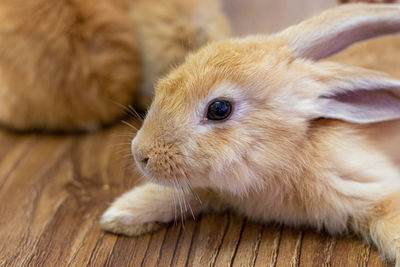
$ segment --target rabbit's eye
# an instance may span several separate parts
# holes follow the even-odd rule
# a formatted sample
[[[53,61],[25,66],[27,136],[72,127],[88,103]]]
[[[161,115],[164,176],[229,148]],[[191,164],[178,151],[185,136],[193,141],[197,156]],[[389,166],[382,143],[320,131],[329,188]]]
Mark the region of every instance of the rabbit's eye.
[[[218,100],[211,103],[208,108],[207,115],[207,119],[216,121],[221,120],[228,118],[231,113],[232,107],[231,103],[229,101],[223,100]]]

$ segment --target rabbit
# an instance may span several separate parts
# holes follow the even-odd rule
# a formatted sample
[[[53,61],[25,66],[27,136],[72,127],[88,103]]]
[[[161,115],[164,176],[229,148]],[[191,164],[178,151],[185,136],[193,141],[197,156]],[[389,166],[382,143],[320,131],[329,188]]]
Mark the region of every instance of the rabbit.
[[[19,0],[4,0],[0,5],[0,124],[7,128],[19,131],[41,130],[48,131],[80,131],[93,130],[111,123],[123,115],[124,109],[120,107],[135,103],[138,108],[145,108],[152,97],[152,83],[169,70],[170,66],[180,64],[188,52],[193,51],[210,41],[225,39],[229,34],[229,24],[222,12],[218,0],[197,1],[193,0],[112,0],[96,1],[62,0],[58,1],[46,0],[25,1]]]
[[[393,65],[384,66],[399,77],[400,36],[392,35],[400,31],[400,5],[349,4],[332,8],[310,19],[272,35],[260,35],[214,42],[187,57],[184,63],[159,81],[155,90],[155,96],[142,126],[131,142],[132,153],[137,166],[150,182],[136,187],[116,199],[101,217],[100,224],[105,231],[133,236],[156,230],[164,223],[204,212],[231,209],[251,220],[264,223],[275,222],[293,226],[309,226],[335,234],[351,231],[361,236],[365,241],[373,243],[388,261],[400,261],[400,81],[386,73],[368,68],[379,57],[386,57]],[[387,35],[373,44],[363,43],[360,51],[352,47],[344,52],[348,65],[334,60],[336,53],[357,42],[380,36]],[[380,55],[356,62],[363,66],[349,65],[362,57],[362,51],[371,53],[374,44]]]

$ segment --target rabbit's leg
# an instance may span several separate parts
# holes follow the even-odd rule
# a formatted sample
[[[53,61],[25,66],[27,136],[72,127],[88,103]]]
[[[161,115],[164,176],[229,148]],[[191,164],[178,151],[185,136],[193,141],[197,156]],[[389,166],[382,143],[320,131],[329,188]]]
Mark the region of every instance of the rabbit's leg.
[[[210,192],[198,190],[185,192],[179,192],[175,189],[158,185],[151,183],[137,187],[119,197],[106,211],[101,218],[101,225],[103,229],[110,232],[132,236],[138,235],[156,230],[161,226],[161,223],[167,223],[176,220],[184,219],[184,217],[195,215],[207,208]]]
[[[393,194],[380,203],[367,220],[367,224],[359,224],[357,230],[368,239],[370,239],[377,247],[382,256],[384,256],[388,261],[396,262],[396,267],[400,266],[400,192]]]

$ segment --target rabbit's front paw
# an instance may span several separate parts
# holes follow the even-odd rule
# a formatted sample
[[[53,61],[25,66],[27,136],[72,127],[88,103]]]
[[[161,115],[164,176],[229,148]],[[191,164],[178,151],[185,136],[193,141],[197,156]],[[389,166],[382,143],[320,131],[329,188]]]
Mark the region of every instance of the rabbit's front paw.
[[[106,211],[102,216],[100,222],[101,226],[104,230],[109,232],[131,236],[135,236],[156,230],[161,227],[163,223],[168,223],[179,218],[183,218],[187,216],[186,204],[190,207],[190,214],[195,215],[205,209],[208,205],[209,192],[198,190],[195,194],[182,193],[178,192],[174,189],[150,183],[136,187],[119,197]],[[178,205],[180,202],[175,201],[177,199],[184,202],[185,208]],[[198,200],[202,196],[202,201]]]
[[[130,191],[124,194],[116,200],[112,204],[105,212],[102,216],[100,222],[101,226],[104,230],[109,232],[131,236],[135,236],[156,230],[161,227],[162,223],[167,223],[173,220],[175,216],[175,209],[173,205],[174,201],[172,196],[174,192],[173,190],[165,187],[149,183],[144,185],[136,187]]]
[[[143,222],[139,223],[135,221],[135,215],[131,211],[123,210],[119,210],[112,206],[101,216],[100,224],[103,230],[117,234],[121,234],[129,236],[138,236],[150,232],[157,230],[161,227],[162,223],[152,222]]]

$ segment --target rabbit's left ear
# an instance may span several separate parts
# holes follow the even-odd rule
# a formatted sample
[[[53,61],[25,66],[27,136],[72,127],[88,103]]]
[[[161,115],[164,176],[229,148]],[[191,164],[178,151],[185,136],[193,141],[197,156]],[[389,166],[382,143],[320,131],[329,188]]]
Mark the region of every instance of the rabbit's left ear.
[[[313,103],[313,118],[320,117],[338,119],[354,123],[372,123],[391,120],[400,119],[400,81],[379,72],[355,67],[350,67],[336,63],[327,63],[318,63],[321,73],[317,79],[321,84],[322,90],[316,93]]]
[[[288,28],[279,34],[284,37],[287,41],[288,46],[293,52],[296,57],[311,59],[316,60],[330,56],[356,42],[386,34],[400,32],[400,5],[394,4],[346,4],[328,10],[297,25]]]

